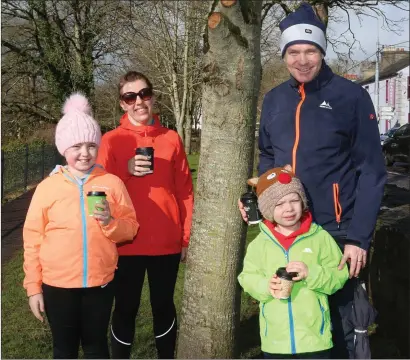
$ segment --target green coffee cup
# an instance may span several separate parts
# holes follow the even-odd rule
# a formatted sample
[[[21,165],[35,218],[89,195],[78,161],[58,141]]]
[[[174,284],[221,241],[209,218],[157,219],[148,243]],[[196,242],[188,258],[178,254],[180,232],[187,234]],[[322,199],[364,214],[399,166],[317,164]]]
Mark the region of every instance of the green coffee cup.
[[[96,209],[96,204],[102,203],[102,201],[106,199],[106,193],[102,191],[91,191],[87,193],[88,212],[89,216],[93,216],[94,212]]]

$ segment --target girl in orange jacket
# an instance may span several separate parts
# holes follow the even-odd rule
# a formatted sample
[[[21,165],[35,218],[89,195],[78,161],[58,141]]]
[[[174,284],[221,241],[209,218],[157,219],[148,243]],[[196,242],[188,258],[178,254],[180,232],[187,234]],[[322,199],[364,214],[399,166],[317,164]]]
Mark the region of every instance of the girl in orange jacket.
[[[50,175],[38,185],[29,208],[23,230],[24,246],[24,286],[27,292],[32,313],[43,322],[42,311],[46,313],[52,332],[54,358],[77,358],[80,341],[86,358],[109,358],[107,339],[107,332],[114,295],[112,281],[118,258],[116,243],[133,240],[139,227],[131,200],[123,183],[117,176],[108,173],[95,163],[101,138],[100,125],[92,118],[90,107],[86,98],[79,94],[74,94],[67,101],[63,110],[65,114],[59,122],[56,129],[56,145],[60,153],[66,157],[67,166],[58,166]],[[106,196],[100,203],[87,205],[87,196],[97,192]]]

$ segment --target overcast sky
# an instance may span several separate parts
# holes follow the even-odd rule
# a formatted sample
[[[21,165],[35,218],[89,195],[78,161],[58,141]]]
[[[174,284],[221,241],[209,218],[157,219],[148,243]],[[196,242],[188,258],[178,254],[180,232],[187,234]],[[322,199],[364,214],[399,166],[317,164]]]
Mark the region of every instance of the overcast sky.
[[[365,51],[356,50],[353,57],[354,60],[363,60],[376,52],[376,48],[378,24],[376,18],[364,17],[361,26],[355,14],[351,14],[351,27],[357,39],[360,40],[362,47]],[[399,35],[382,28],[382,21],[379,19],[379,37],[381,45],[391,45],[404,42],[403,44],[395,46],[405,48],[405,50],[409,50],[409,12],[400,10],[390,5],[379,6],[389,19],[399,20],[403,18],[407,19],[407,21],[403,22],[401,27],[403,32]],[[338,33],[344,32],[347,28],[347,21],[344,23],[329,23],[329,27]],[[327,58],[335,58],[336,56],[332,49],[332,45],[329,45],[327,51]],[[406,6],[406,1],[404,1],[403,7]],[[370,59],[373,60],[374,56]]]

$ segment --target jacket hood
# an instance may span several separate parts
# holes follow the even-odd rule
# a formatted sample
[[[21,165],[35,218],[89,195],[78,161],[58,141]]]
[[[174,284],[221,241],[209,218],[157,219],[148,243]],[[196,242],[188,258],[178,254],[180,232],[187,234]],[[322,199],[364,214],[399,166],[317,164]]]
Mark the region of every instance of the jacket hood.
[[[300,235],[298,235],[294,241],[294,243],[300,239],[312,235],[322,228],[321,227],[321,226],[314,222],[312,222],[308,231]],[[270,241],[275,240],[279,245],[279,242],[268,227],[262,222],[259,224],[261,232],[265,235],[265,239]]]
[[[162,125],[160,124],[159,115],[155,114],[153,116],[153,120],[154,120],[153,124],[149,125],[144,125],[136,126],[131,123],[128,117],[127,113],[121,117],[120,122],[120,128],[131,131],[143,137],[150,136],[154,136],[158,131],[158,130],[162,128]]]
[[[68,171],[67,166],[59,165],[55,165],[57,166],[53,169],[49,175],[50,177],[54,175],[59,174],[65,176],[63,177],[72,181],[72,182],[76,182],[76,181],[72,174]],[[106,172],[102,166],[98,164],[95,164],[91,169],[87,177],[87,181],[90,178],[101,175],[104,175]]]

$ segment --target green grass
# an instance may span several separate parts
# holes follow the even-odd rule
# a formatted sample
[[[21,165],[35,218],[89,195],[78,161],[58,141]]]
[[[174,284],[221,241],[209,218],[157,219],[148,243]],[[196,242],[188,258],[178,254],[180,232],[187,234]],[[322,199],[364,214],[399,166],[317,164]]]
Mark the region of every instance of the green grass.
[[[22,284],[24,275],[22,267],[23,255],[22,249],[12,259],[2,266],[2,291],[1,302],[2,308],[1,317],[2,323],[1,358],[52,358],[52,339],[48,323],[42,324],[31,314]],[[131,358],[156,358],[156,354],[152,324],[152,318],[147,283],[145,282],[142,294],[139,312],[136,322],[136,336]],[[241,358],[251,358],[257,356],[259,352],[258,307],[257,303],[243,293],[241,307],[241,329],[238,343]],[[179,314],[181,306],[185,265],[181,264],[175,292],[175,303]],[[197,169],[199,157],[198,155],[189,155],[190,169]],[[257,226],[250,226],[248,233],[248,242],[254,238],[259,231]],[[198,172],[194,171],[192,174],[195,185]]]

